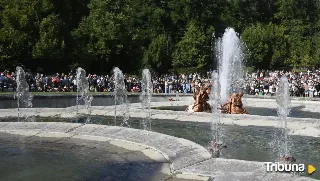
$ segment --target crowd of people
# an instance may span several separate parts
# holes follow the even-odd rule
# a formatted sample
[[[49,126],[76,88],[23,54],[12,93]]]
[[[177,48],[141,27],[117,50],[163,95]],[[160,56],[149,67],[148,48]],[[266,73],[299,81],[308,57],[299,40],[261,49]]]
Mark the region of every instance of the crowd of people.
[[[301,72],[269,71],[262,70],[251,73],[246,73],[242,82],[242,89],[245,94],[254,95],[274,95],[278,90],[280,78],[284,75],[289,79],[289,87],[291,96],[310,97],[318,97],[320,94],[320,70],[317,70]],[[205,75],[201,75],[198,73],[194,73],[187,75],[171,75],[153,76],[153,93],[194,93],[197,87],[199,87],[204,83],[210,83],[211,71],[208,71]],[[26,80],[29,86],[29,91],[50,92],[75,92],[77,83],[76,74],[74,73],[57,73],[53,75],[46,75],[39,73],[33,74],[29,72],[26,72]],[[114,79],[113,75],[104,75],[88,74],[87,79],[89,82],[89,88],[91,92],[113,92],[114,86]],[[15,91],[16,85],[16,79],[15,72],[3,71],[0,76],[0,91]],[[124,81],[128,92],[141,92],[141,79],[138,77],[124,75]]]
[[[258,71],[255,73],[250,74],[246,74],[245,81],[246,79],[245,91],[247,94],[256,95],[274,95],[277,91],[279,87],[280,78],[284,75],[288,78],[289,84],[290,96],[307,97],[319,97],[320,89],[320,70],[314,70],[312,71],[308,70],[303,72],[298,72],[290,71],[292,72],[276,71]]]

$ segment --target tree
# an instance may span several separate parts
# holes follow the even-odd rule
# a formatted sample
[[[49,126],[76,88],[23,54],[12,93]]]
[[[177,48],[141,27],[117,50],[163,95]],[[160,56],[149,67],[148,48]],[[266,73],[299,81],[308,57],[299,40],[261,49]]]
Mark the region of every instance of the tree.
[[[73,31],[73,36],[75,40],[78,44],[75,50],[75,57],[80,59],[80,64],[85,66],[92,70],[100,66],[104,66],[104,63],[116,63],[114,62],[109,62],[115,55],[119,55],[124,47],[125,42],[123,41],[127,35],[127,30],[125,24],[128,18],[125,13],[122,12],[122,7],[124,7],[125,1],[114,1],[108,0],[104,1],[98,0],[92,0],[90,4],[89,3],[90,14],[86,17],[82,21],[77,29]]]
[[[248,0],[244,1],[220,0],[204,0],[200,1],[178,0],[73,0],[1,0],[0,5],[0,68],[12,68],[17,65],[23,65],[34,70],[39,67],[44,67],[44,72],[61,71],[66,70],[70,64],[84,67],[89,71],[98,71],[105,72],[117,66],[129,73],[137,73],[144,66],[148,66],[156,71],[163,73],[172,68],[177,69],[183,68],[204,69],[212,69],[213,52],[212,35],[213,31],[216,37],[221,37],[226,27],[233,27],[242,37],[250,51],[247,61],[248,65],[261,69],[298,68],[302,66],[314,66],[319,65],[320,57],[319,49],[320,15],[320,1],[316,0]],[[52,62],[62,66],[51,66]]]
[[[145,66],[146,66],[160,73],[164,73],[169,69],[171,57],[170,58],[171,52],[170,43],[166,35],[160,35],[152,41],[147,50],[144,54],[144,58],[143,58]]]
[[[205,37],[204,33],[200,31],[198,26],[194,23],[190,22],[186,31],[182,39],[176,46],[175,50],[173,54],[173,67],[177,69],[182,68],[187,68],[193,67],[199,70],[201,70],[205,67],[206,63],[206,59],[209,56],[204,54],[203,46],[205,43]]]
[[[271,40],[268,33],[267,28],[268,27],[264,25],[259,23],[258,24],[252,25],[246,28],[242,34],[242,40],[243,38],[245,44],[248,49],[249,54],[248,59],[246,62],[247,66],[255,67],[259,69],[265,68],[269,68],[270,66],[270,60],[272,56],[272,49]]]
[[[40,37],[39,41],[35,44],[33,51],[33,56],[36,58],[46,58],[50,60],[52,60],[61,59],[64,55],[65,46],[63,34],[62,35],[61,31],[63,24],[62,20],[60,19],[58,15],[56,15],[52,14],[42,20],[40,27]]]
[[[56,72],[58,68],[62,70],[64,66],[54,67],[49,64],[48,59],[60,64],[63,62],[66,66],[68,65],[69,53],[71,45],[70,38],[70,30],[73,26],[77,26],[79,19],[82,15],[77,14],[74,12],[82,12],[82,8],[78,8],[76,11],[71,8],[71,4],[75,7],[82,7],[86,0],[78,0],[64,1],[42,0],[3,0],[1,4],[3,8],[0,12],[0,56],[1,66],[4,68],[12,68],[18,65],[23,65],[34,70],[35,70],[39,67],[44,67],[46,72],[50,72],[54,68]],[[69,23],[72,19],[73,23]]]
[[[285,30],[286,30],[284,26],[279,26],[272,23],[266,25],[258,23],[259,24],[254,24],[244,30],[242,37],[249,51],[249,58],[247,61],[247,65],[252,66],[258,69],[266,69],[270,68],[275,69],[283,68],[291,65],[288,62],[289,55],[288,38],[285,34]]]

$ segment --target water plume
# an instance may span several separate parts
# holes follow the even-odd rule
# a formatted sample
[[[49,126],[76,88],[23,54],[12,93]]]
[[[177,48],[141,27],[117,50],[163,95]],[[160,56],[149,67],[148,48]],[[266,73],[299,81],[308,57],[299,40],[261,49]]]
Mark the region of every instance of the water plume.
[[[16,93],[13,97],[17,99],[18,115],[18,121],[22,121],[21,120],[22,117],[26,118],[24,120],[28,119],[26,115],[22,115],[21,105],[22,103],[22,107],[29,108],[30,108],[34,105],[32,105],[33,96],[30,94],[29,89],[29,85],[27,82],[26,78],[26,74],[24,70],[21,67],[17,66],[16,69],[16,82],[17,86],[16,89]]]
[[[122,126],[126,126],[130,127],[131,126],[127,122],[130,116],[130,104],[127,98],[127,93],[125,84],[124,80],[124,76],[121,70],[117,67],[116,66],[113,70],[114,78],[114,99],[115,103],[114,104],[115,108],[115,112],[114,117],[115,125],[117,125],[117,105],[119,104],[121,107],[121,114],[123,118],[121,125]]]
[[[153,90],[153,86],[151,78],[151,74],[149,70],[150,69],[144,69],[142,73],[142,78],[141,85],[142,93],[141,91],[140,97],[142,108],[146,115],[146,116],[142,121],[142,125],[145,130],[151,130],[151,118],[150,120],[151,114],[151,105],[150,105],[152,97]]]
[[[222,38],[218,38],[215,45],[216,49],[216,57],[218,61],[218,71],[219,75],[220,89],[221,103],[225,103],[232,92],[238,92],[242,90],[244,81],[243,78],[244,73],[243,70],[243,63],[244,55],[243,51],[244,49],[244,45],[238,34],[237,34],[233,28],[227,28]]]

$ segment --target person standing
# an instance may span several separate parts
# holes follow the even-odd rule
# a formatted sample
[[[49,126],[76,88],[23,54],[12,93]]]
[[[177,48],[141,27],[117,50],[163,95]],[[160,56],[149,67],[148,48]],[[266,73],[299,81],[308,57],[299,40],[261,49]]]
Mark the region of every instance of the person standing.
[[[305,83],[304,88],[305,97],[309,97],[309,87],[307,83]]]
[[[168,92],[168,82],[169,81],[165,80],[165,94],[169,93]]]
[[[168,90],[169,94],[172,93],[173,86],[171,82],[169,85],[169,92]]]
[[[310,85],[309,88],[309,97],[313,97],[314,95],[314,93],[315,89],[313,85]]]

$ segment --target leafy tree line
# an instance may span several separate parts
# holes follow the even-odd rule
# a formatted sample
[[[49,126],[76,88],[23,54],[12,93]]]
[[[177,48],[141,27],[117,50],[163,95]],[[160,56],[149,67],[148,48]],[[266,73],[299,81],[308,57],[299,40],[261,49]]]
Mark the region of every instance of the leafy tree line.
[[[246,65],[259,69],[288,69],[306,67],[311,68],[319,65],[320,61],[320,5],[318,0],[206,0],[199,1],[183,0],[53,0],[0,0],[0,69],[11,69],[18,65],[22,65],[34,71],[41,70],[48,72],[67,71],[74,67],[81,66],[90,72],[101,73],[109,72],[116,65],[126,72],[137,73],[143,68],[147,67],[158,73],[166,73],[170,71],[186,72],[207,70],[214,65],[214,57],[212,35],[222,36],[226,27],[234,27],[240,34],[247,47]]]

